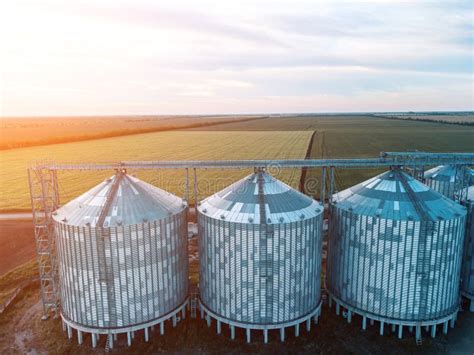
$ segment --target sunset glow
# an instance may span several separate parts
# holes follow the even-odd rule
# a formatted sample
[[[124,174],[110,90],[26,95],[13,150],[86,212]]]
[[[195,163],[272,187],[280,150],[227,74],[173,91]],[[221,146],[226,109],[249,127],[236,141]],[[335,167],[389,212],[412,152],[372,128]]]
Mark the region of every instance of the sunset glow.
[[[426,110],[474,110],[473,45],[473,2],[375,1],[366,2],[300,1],[295,3],[286,1],[132,1],[55,1],[40,1],[3,1],[0,7],[2,38],[1,55],[0,114],[4,116],[40,115],[147,114],[379,111]]]

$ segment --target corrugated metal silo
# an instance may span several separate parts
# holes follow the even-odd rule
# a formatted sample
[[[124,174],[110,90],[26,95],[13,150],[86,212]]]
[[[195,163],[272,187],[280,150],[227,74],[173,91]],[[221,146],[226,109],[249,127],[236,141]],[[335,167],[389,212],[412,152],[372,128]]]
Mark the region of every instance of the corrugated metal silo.
[[[303,321],[309,329],[312,317],[317,323],[321,305],[320,281],[322,233],[322,205],[269,175],[262,169],[257,169],[254,173],[203,201],[198,208],[200,263],[200,294],[201,310],[205,313],[209,325],[212,318],[216,319],[218,334],[221,329],[221,322],[230,325],[231,337],[235,337],[235,327],[245,328],[250,342],[252,329],[263,330],[265,343],[268,339],[268,329],[279,329],[283,341],[286,327],[295,326],[297,334]]]
[[[464,207],[446,198],[398,169],[394,169],[334,195],[331,207],[327,286],[331,299],[336,302],[336,313],[342,305],[346,310],[349,322],[353,313],[363,316],[363,330],[367,320],[380,322],[380,331],[382,335],[385,323],[392,325],[392,332],[398,325],[398,336],[402,338],[403,326],[416,327],[417,340],[421,337],[421,326],[431,327],[432,336],[436,335],[436,325],[443,323],[445,333],[450,320],[454,323],[459,306],[459,284],[466,212]]]
[[[166,319],[172,318],[174,325],[177,313],[184,310],[188,295],[187,218],[187,205],[183,200],[123,172],[118,173],[57,210],[53,216],[56,229],[61,298],[61,315],[71,338],[73,329],[78,330],[78,340],[82,343],[82,332],[92,333],[92,345],[96,345],[98,334],[108,334],[111,344],[118,333],[127,333],[129,345],[134,331],[143,330],[147,341],[149,327],[159,323],[162,331]]]
[[[443,166],[438,166],[429,170],[424,173],[424,183],[432,189],[453,200],[460,201],[465,198],[471,177],[470,169],[464,166],[447,165]]]
[[[466,226],[466,231],[464,247],[464,253],[461,277],[461,293],[470,300],[470,311],[474,313],[474,186],[469,186],[467,199],[463,202],[468,210],[468,214]]]

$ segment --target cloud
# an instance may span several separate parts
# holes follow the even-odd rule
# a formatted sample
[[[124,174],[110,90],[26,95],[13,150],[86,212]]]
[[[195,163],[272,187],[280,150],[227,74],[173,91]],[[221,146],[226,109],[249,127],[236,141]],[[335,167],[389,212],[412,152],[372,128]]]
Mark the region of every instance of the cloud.
[[[383,1],[358,2],[348,1],[241,1],[237,2],[128,0],[120,2],[109,0],[87,1],[82,0],[29,2],[9,2],[1,24],[6,35],[0,58],[3,71],[3,115],[25,114],[140,113],[285,112],[326,110],[368,110],[382,108],[409,110],[433,105],[433,109],[474,109],[473,57],[474,11],[472,3],[467,2]]]

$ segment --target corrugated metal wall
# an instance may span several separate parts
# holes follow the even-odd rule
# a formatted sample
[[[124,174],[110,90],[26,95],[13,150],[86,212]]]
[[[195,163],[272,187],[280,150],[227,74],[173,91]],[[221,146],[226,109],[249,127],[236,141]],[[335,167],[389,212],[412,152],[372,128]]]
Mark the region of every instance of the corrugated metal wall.
[[[471,201],[465,204],[468,209],[468,215],[467,219],[465,240],[464,249],[463,264],[461,278],[461,290],[464,294],[474,300],[474,201]]]
[[[349,305],[361,311],[395,320],[417,321],[433,319],[451,314],[457,309],[459,302],[459,285],[465,217],[449,220],[439,220],[428,224],[420,221],[399,221],[355,214],[332,205],[329,245],[327,286],[330,293]]]
[[[321,223],[322,214],[314,218],[285,224],[266,225],[233,223],[208,217],[199,213],[200,288],[201,301],[212,311],[220,316],[234,321],[251,324],[272,324],[290,321],[306,315],[317,307],[320,301],[321,249],[322,242]]]
[[[108,228],[75,227],[56,222],[57,244],[60,274],[62,315],[71,321],[86,327],[97,328],[125,327],[153,320],[167,314],[182,304],[187,297],[188,289],[187,213],[186,209],[180,213],[160,221]]]
[[[454,180],[454,175],[453,177],[453,181],[447,181],[432,179],[429,178],[425,179],[425,184],[432,189],[436,191],[453,200],[455,200],[455,192],[457,192],[462,185],[459,183],[455,183]]]

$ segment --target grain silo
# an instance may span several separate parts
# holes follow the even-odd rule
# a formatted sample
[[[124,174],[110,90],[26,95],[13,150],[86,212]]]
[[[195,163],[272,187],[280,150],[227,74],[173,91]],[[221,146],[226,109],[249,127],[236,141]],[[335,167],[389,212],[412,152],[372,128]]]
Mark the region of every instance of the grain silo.
[[[470,186],[468,192],[467,199],[462,203],[468,208],[468,214],[466,226],[466,231],[464,247],[463,265],[461,275],[461,294],[470,300],[470,311],[474,313],[474,186]]]
[[[268,342],[268,330],[279,329],[281,340],[284,341],[286,327],[294,326],[298,336],[301,323],[306,322],[306,328],[310,329],[312,318],[316,324],[320,314],[321,304],[320,282],[322,233],[322,205],[269,175],[262,169],[256,169],[255,172],[203,201],[198,208],[200,262],[200,300],[201,312],[210,326],[211,318],[217,320],[217,332],[221,333],[221,322],[230,325],[231,338],[235,338],[235,327],[245,328],[248,342],[251,342],[251,330],[263,330],[264,342]]]
[[[443,166],[438,166],[429,170],[424,173],[424,183],[432,189],[453,200],[460,201],[465,199],[471,176],[471,170],[464,166],[450,165],[445,165]]]
[[[95,348],[99,334],[107,334],[110,347],[118,334],[126,333],[129,346],[136,331],[143,330],[147,342],[150,328],[158,324],[162,334],[164,330],[164,321],[171,318],[175,326],[178,312],[184,315],[188,294],[187,222],[187,203],[181,199],[121,171],[57,210],[53,216],[56,230],[60,283],[61,316],[71,338],[73,329],[77,330],[79,343],[82,343],[83,333],[90,333]]]
[[[366,328],[367,319],[380,322],[380,333],[384,334],[384,324],[390,324],[394,333],[398,327],[398,337],[403,337],[403,326],[416,327],[416,340],[421,339],[421,326],[431,330],[431,335],[435,337],[438,324],[443,324],[443,331],[447,332],[449,320],[454,325],[459,306],[459,284],[466,212],[464,207],[434,191],[398,169],[394,169],[334,195],[331,207],[327,285],[330,296],[330,304],[335,301],[337,314],[343,306],[349,323],[354,313],[362,316],[362,328]]]

